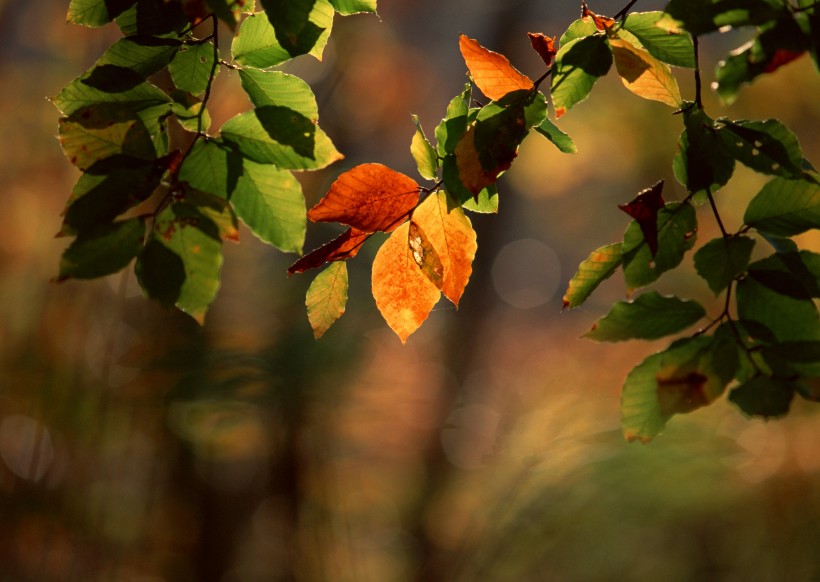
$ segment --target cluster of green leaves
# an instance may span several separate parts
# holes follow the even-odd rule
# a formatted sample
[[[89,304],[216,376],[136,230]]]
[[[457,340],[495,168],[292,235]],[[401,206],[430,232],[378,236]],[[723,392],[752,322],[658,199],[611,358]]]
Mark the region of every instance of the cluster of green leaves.
[[[67,18],[72,23],[95,27],[115,21],[124,36],[107,50],[90,70],[71,82],[52,101],[62,114],[58,135],[67,158],[82,171],[65,209],[61,235],[76,237],[63,254],[57,279],[100,277],[120,270],[136,259],[135,267],[142,289],[150,297],[181,309],[201,322],[219,287],[223,240],[237,240],[239,219],[260,239],[284,251],[301,252],[305,233],[305,204],[300,185],[291,172],[321,169],[342,157],[318,124],[318,109],[311,88],[299,78],[273,68],[306,53],[321,58],[336,13],[375,12],[377,0],[259,0],[264,12],[255,12],[254,0],[71,0]],[[228,120],[217,133],[210,132],[210,120],[206,106],[214,79],[222,67],[236,70],[253,108]],[[235,31],[228,62],[219,51],[218,20]],[[172,131],[173,124],[185,131]]]
[[[335,13],[374,12],[376,0],[259,0],[263,13],[244,0],[71,0],[69,21],[94,27],[115,20],[125,36],[53,100],[62,113],[59,136],[67,156],[83,172],[67,205],[61,234],[76,237],[62,257],[59,278],[92,278],[118,271],[133,261],[145,294],[202,320],[218,289],[222,241],[237,239],[239,219],[258,237],[284,251],[301,252],[307,219],[340,223],[348,227],[340,236],[297,260],[288,271],[293,274],[327,265],[307,291],[308,318],[318,338],[344,313],[348,289],[346,263],[375,232],[390,233],[373,263],[372,290],[379,310],[403,342],[419,327],[442,295],[457,305],[471,274],[477,240],[466,212],[497,213],[499,177],[512,167],[522,141],[535,131],[566,154],[577,151],[573,141],[550,118],[550,102],[555,120],[589,96],[597,80],[614,66],[625,87],[636,95],[669,105],[683,122],[678,151],[672,162],[675,177],[689,192],[684,200],[666,202],[660,181],[619,208],[633,218],[622,240],[595,250],[582,262],[564,294],[564,308],[581,306],[604,280],[621,271],[630,299],[618,302],[585,336],[596,341],[650,340],[677,335],[705,320],[699,329],[643,361],[628,375],[623,388],[622,419],[626,439],[647,441],[660,432],[669,418],[713,402],[724,393],[748,415],[769,417],[785,414],[795,393],[817,401],[820,354],[820,254],[798,247],[791,237],[820,227],[820,176],[804,157],[794,133],[777,120],[712,119],[702,107],[697,37],[732,27],[756,27],[757,36],[718,65],[716,90],[725,103],[732,100],[741,86],[807,52],[818,62],[819,19],[817,1],[758,0],[742,3],[719,0],[671,0],[664,12],[631,12],[634,1],[612,17],[595,14],[582,1],[582,14],[558,40],[532,32],[529,40],[546,65],[546,74],[534,81],[514,68],[506,58],[462,34],[458,44],[471,80],[451,101],[430,140],[416,117],[410,151],[427,186],[380,164],[362,164],[340,175],[324,198],[308,211],[293,172],[323,168],[342,157],[318,124],[318,111],[312,91],[303,81],[273,68],[300,54],[322,55]],[[715,195],[730,180],[737,162],[771,178],[746,208],[742,225],[727,231],[715,203]],[[235,69],[253,106],[210,133],[207,105],[215,75],[224,67]],[[719,300],[715,316],[695,301],[644,289],[681,264],[691,250],[698,275]],[[722,235],[697,247],[698,207],[710,207]],[[682,98],[672,67],[692,70],[697,85],[692,101]],[[221,57],[216,30],[218,19],[235,30],[229,62]],[[169,139],[170,122],[185,130],[181,144]],[[167,68],[165,90],[150,81]],[[476,87],[489,101],[483,104],[473,98]]]

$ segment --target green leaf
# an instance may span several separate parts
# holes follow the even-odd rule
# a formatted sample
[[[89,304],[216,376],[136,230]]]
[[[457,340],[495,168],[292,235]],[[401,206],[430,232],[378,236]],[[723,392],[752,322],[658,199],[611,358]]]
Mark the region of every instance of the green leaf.
[[[688,34],[678,33],[671,33],[656,26],[659,20],[663,17],[664,13],[659,11],[638,13],[634,12],[627,15],[623,24],[623,28],[635,36],[649,53],[661,61],[674,66],[694,69],[696,65],[694,51],[694,46],[691,38]]]
[[[783,124],[777,120],[771,119],[763,121],[733,121],[723,118],[718,120],[719,127],[717,133],[725,152],[748,167],[760,173],[798,179],[802,177],[803,155],[796,136]]]
[[[243,171],[241,156],[229,145],[218,139],[198,140],[180,167],[179,180],[194,188],[226,199],[230,198],[237,186],[239,178]]]
[[[190,25],[182,7],[182,3],[177,0],[138,0],[135,5],[119,14],[116,18],[117,25],[125,36],[139,35],[144,36],[160,36],[170,34],[182,35],[182,31]],[[110,0],[105,0],[107,5]],[[113,0],[117,2],[121,0]]]
[[[437,149],[439,156],[444,157],[450,154],[454,153],[456,146],[467,129],[468,121],[469,104],[471,99],[471,85],[467,82],[463,92],[452,99],[448,105],[445,117],[435,130],[435,134],[437,141]]]
[[[580,263],[578,270],[571,280],[563,298],[563,308],[574,308],[583,304],[592,293],[601,283],[612,275],[622,263],[621,243],[616,243],[597,248],[585,260]]]
[[[239,74],[243,88],[255,107],[272,106],[282,106],[298,113],[314,122],[318,121],[319,114],[315,97],[309,85],[299,78],[279,71],[270,71],[251,68],[239,69]]]
[[[793,236],[814,228],[820,228],[820,187],[817,174],[810,174],[806,180],[789,180],[777,177],[767,183],[748,205],[743,219],[745,224],[763,232],[778,236]]]
[[[249,16],[243,21],[232,43],[231,53],[233,58],[237,63],[262,69],[270,68],[291,59],[290,53],[279,44],[273,27],[265,14],[257,13]]]
[[[694,264],[699,275],[706,280],[711,290],[717,295],[729,285],[731,281],[744,272],[749,262],[755,241],[749,237],[738,236],[727,238],[717,238],[710,241],[696,252],[694,256]]]
[[[753,321],[761,324],[773,332],[779,341],[812,341],[820,339],[820,320],[816,306],[810,298],[800,299],[784,295],[773,290],[749,276],[738,282],[736,296],[738,315],[740,319]]]
[[[570,136],[562,131],[548,119],[545,119],[534,129],[540,134],[547,138],[551,142],[563,153],[577,153],[577,147]]]
[[[158,215],[151,237],[137,261],[136,272],[141,285],[148,296],[165,304],[175,305],[201,323],[218,290],[222,258],[222,244],[218,226],[194,205],[186,202],[179,202],[169,206]]]
[[[696,241],[697,223],[695,211],[692,205],[674,202],[666,204],[658,213],[658,250],[654,258],[645,240],[637,221],[632,221],[626,230],[622,248],[625,280],[629,289],[635,289],[649,284],[655,281],[665,272],[678,266],[682,260],[685,253],[693,247]]]
[[[484,213],[498,213],[498,195],[495,183],[488,186],[475,195],[462,183],[457,162],[455,155],[447,155],[442,161],[442,178],[445,191],[449,194],[448,200],[452,200],[456,206],[460,205],[475,212]]]
[[[221,129],[223,137],[236,145],[243,155],[259,163],[272,163],[281,169],[310,170],[323,168],[344,157],[336,149],[328,136],[311,120],[297,112],[282,106],[264,106],[236,116],[226,122]]]
[[[67,21],[74,24],[92,27],[98,27],[106,24],[137,2],[137,0],[71,0],[68,11]]]
[[[782,416],[788,413],[795,390],[795,384],[788,380],[764,376],[756,376],[732,390],[727,397],[742,410],[747,416],[769,418]]]
[[[605,37],[601,35],[595,35],[573,40],[561,47],[557,54],[553,69],[551,88],[552,98],[556,113],[556,117],[560,117],[570,108],[587,98],[598,78],[606,74],[612,65],[612,54]]]
[[[748,267],[749,275],[756,281],[776,292],[796,299],[806,299],[820,297],[820,275],[817,271],[817,266],[811,262],[817,260],[818,255],[807,251],[780,252],[753,263]]]
[[[87,279],[100,277],[114,273],[126,267],[141,250],[145,232],[144,217],[137,217],[127,220],[101,225],[82,232],[65,251],[61,259],[58,279],[63,280],[68,278]]]
[[[119,92],[132,88],[143,81],[148,76],[160,71],[172,60],[182,44],[178,39],[162,38],[147,36],[133,36],[120,39],[108,48],[87,74],[82,77],[85,84],[105,90],[106,84],[112,88],[109,92]],[[131,85],[119,78],[125,76],[135,76],[139,81]]]
[[[207,42],[199,44],[186,45],[179,51],[169,65],[169,71],[175,86],[179,89],[195,95],[202,95],[206,90],[213,71],[214,78],[220,69],[214,66],[219,58],[217,51],[212,43]]]
[[[765,347],[762,352],[764,359],[776,376],[787,378],[799,375],[806,377],[820,377],[820,341],[801,341],[799,342],[784,342]]]
[[[706,315],[704,308],[693,300],[683,300],[673,296],[663,296],[653,290],[642,295],[631,301],[620,301],[615,303],[608,314],[596,322],[584,336],[592,340],[617,342],[632,339],[656,339],[679,332],[691,326]]]
[[[416,162],[419,173],[421,176],[429,180],[435,180],[437,177],[439,162],[437,153],[426,137],[417,115],[412,115],[412,121],[416,127],[416,131],[413,136],[410,149],[411,154]]]
[[[763,24],[774,19],[787,9],[782,1],[775,0],[670,0],[665,9],[667,15],[660,24],[667,30],[676,30],[681,26],[691,34],[696,36],[715,31],[725,27],[737,27]]]
[[[340,14],[347,15],[366,12],[375,13],[376,11],[377,0],[330,0],[333,6]]]
[[[573,21],[559,40],[559,47],[563,48],[566,45],[575,40],[585,37],[594,35],[598,33],[598,30],[592,18],[587,17],[586,17]]]
[[[310,54],[321,60],[323,50],[327,43],[331,30],[335,11],[329,0],[260,0],[267,16],[274,29],[275,36],[280,46],[292,57],[304,54]]]
[[[477,197],[470,198],[461,205],[463,209],[478,213],[489,214],[498,213],[499,205],[497,188],[494,184],[480,191]],[[448,197],[448,205],[450,201],[450,197]]]
[[[306,294],[307,315],[316,339],[320,338],[345,311],[348,294],[348,273],[346,264],[343,260],[331,263],[315,277]]]
[[[254,4],[253,0],[249,2],[242,0],[205,0],[206,4],[219,20],[223,21],[232,29],[236,29],[237,15],[242,12],[253,12],[254,8]]]
[[[281,170],[272,165],[258,164],[246,159],[243,163],[243,172],[230,200],[238,216],[258,238],[284,251],[301,253],[306,230],[306,208],[301,186],[290,172]]]
[[[184,129],[191,132],[198,133],[207,131],[211,123],[211,119],[207,108],[203,110],[203,105],[202,100],[184,91],[179,90],[175,90],[170,95],[173,100],[171,110],[177,120]]]
[[[708,191],[713,193],[728,182],[734,172],[734,158],[725,153],[723,145],[712,120],[698,106],[692,105],[684,110],[684,120],[685,128],[680,137],[678,144],[678,152],[673,160],[673,170],[678,181],[693,193]]]
[[[108,92],[91,86],[85,83],[85,77],[81,77],[68,84],[51,102],[65,115],[69,116],[82,109],[102,103],[116,103],[135,112],[154,107],[165,105],[170,109],[170,99],[164,92],[149,83],[142,83],[128,90],[117,92]]]

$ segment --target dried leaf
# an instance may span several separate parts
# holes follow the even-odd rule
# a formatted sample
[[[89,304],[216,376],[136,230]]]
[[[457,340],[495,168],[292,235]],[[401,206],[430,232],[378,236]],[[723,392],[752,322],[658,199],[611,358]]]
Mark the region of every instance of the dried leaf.
[[[372,233],[367,233],[349,227],[343,234],[299,259],[287,270],[290,275],[319,267],[326,262],[346,260],[355,256]]]
[[[540,33],[527,33],[533,48],[541,57],[547,67],[550,67],[558,50],[555,45],[555,37],[548,37]]]

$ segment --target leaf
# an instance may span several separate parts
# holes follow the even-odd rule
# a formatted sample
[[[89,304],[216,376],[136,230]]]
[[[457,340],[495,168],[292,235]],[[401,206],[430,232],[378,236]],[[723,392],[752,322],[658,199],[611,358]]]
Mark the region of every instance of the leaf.
[[[482,46],[475,40],[461,34],[459,38],[459,48],[474,81],[483,94],[492,100],[498,100],[508,93],[520,89],[528,90],[533,88],[533,81],[513,67],[505,56],[487,49]]]
[[[343,158],[326,134],[311,120],[299,113],[283,106],[263,106],[233,117],[222,126],[221,131],[224,138],[234,144],[244,156],[256,162],[274,164],[281,169],[302,170],[310,170],[321,169]]]
[[[377,0],[330,0],[333,6],[340,14],[347,15],[366,12],[375,13],[376,9]]]
[[[430,195],[414,210],[409,233],[410,240],[421,238],[413,229],[415,224],[434,251],[442,269],[441,284],[437,286],[452,303],[457,306],[472,273],[472,264],[477,248],[477,237],[469,219],[459,207],[450,209],[446,193],[442,190]],[[427,274],[432,270],[425,266],[421,270]],[[426,257],[422,255],[422,264],[427,265]],[[411,249],[415,257],[416,250],[411,245]],[[427,276],[435,283],[436,278]]]
[[[98,27],[106,24],[137,2],[137,0],[71,0],[68,10],[67,21],[74,24],[92,27]]]
[[[114,273],[126,267],[138,254],[142,247],[145,231],[144,217],[137,217],[122,221],[99,225],[82,232],[64,252],[61,259],[58,280],[64,280],[69,278],[88,279],[100,277]]]
[[[630,290],[647,285],[657,280],[665,272],[678,266],[682,260],[685,253],[693,247],[696,240],[697,224],[695,211],[692,205],[672,202],[658,212],[658,253],[653,257],[637,222],[633,221],[626,229],[622,248],[624,277]]]
[[[306,231],[305,202],[300,184],[290,172],[277,169],[275,166],[257,163],[246,159],[243,163],[243,172],[238,181],[238,185],[231,198],[231,203],[237,215],[259,239],[284,251],[301,253]]]
[[[806,377],[820,377],[820,341],[800,341],[796,342],[780,342],[774,345],[765,347],[762,351],[763,358],[772,370],[774,375],[785,378],[790,378],[799,375]]]
[[[309,54],[321,60],[324,47],[327,43],[331,30],[335,11],[329,0],[260,0],[267,16],[274,29],[276,39],[281,47],[292,57]]]
[[[662,195],[663,179],[651,187],[643,190],[629,203],[617,207],[633,218],[638,224],[645,240],[653,257],[657,254],[658,246],[658,223],[657,219],[659,210],[664,207],[665,203]]]
[[[340,222],[361,231],[368,232],[382,231],[389,232],[408,217],[410,212],[417,204],[420,190],[418,184],[411,178],[381,164],[371,163],[357,166],[339,176],[325,196],[306,215],[313,221]]]
[[[746,209],[743,220],[745,224],[760,231],[777,236],[793,236],[814,228],[820,228],[820,186],[817,181],[817,174],[809,174],[810,180],[789,180],[778,177],[770,180],[752,200]]]
[[[497,188],[493,185],[481,191],[477,197],[469,197],[461,206],[464,210],[469,210],[473,212],[487,214],[498,213],[499,205]]]
[[[453,153],[462,136],[467,131],[469,105],[471,98],[471,85],[467,82],[463,92],[452,99],[448,105],[445,117],[440,124],[436,127],[435,134],[437,142],[437,149],[439,156],[444,157]]]
[[[575,308],[584,303],[591,294],[601,283],[612,275],[622,263],[621,243],[615,243],[598,248],[592,252],[585,260],[580,263],[578,270],[570,281],[563,298],[563,308]]]
[[[682,104],[682,100],[676,79],[672,74],[669,66],[653,57],[648,51],[638,48],[629,42],[618,38],[611,38],[609,42],[617,70],[625,87],[640,97],[661,102],[672,107],[678,108]]]
[[[803,155],[796,136],[780,121],[773,119],[762,121],[733,121],[723,118],[718,120],[717,134],[725,153],[750,168],[760,173],[798,179],[803,175]]]
[[[743,273],[748,265],[755,242],[752,238],[741,236],[728,237],[722,237],[714,239],[699,249],[694,256],[694,262],[697,272],[708,284],[713,293],[717,295],[729,285],[731,281]]]
[[[412,121],[416,127],[416,131],[413,136],[410,149],[411,154],[416,162],[419,173],[421,176],[429,180],[435,180],[438,172],[439,162],[437,153],[426,137],[420,123],[417,115],[412,115]]]
[[[244,11],[249,12],[253,12],[254,8],[254,1],[246,2],[246,0],[205,0],[205,2],[210,9],[219,19],[227,24],[232,30],[236,28],[238,14]]]
[[[281,64],[291,59],[290,53],[280,45],[273,27],[265,14],[257,13],[249,16],[243,20],[232,43],[231,50],[232,57],[238,64],[264,69]]]
[[[98,60],[93,68],[81,77],[84,83],[93,87],[98,86],[91,78],[95,76],[109,77],[103,82],[119,86],[119,91],[131,88],[127,86],[123,87],[122,81],[112,77],[132,74],[136,74],[142,83],[149,76],[162,70],[177,54],[182,43],[177,39],[146,36],[133,36],[120,39],[110,46]],[[109,67],[110,75],[100,75],[99,70],[104,67]]]
[[[806,251],[789,251],[776,254],[754,262],[748,268],[748,273],[751,278],[772,290],[796,299],[820,298],[820,276],[816,262],[820,255]]]
[[[533,48],[539,55],[542,59],[547,67],[551,66],[554,60],[557,50],[555,42],[555,37],[548,37],[540,33],[527,33]]]
[[[576,20],[571,23],[565,32],[561,37],[559,41],[559,47],[563,48],[566,45],[575,40],[585,37],[594,35],[598,33],[598,30],[591,17],[586,16]]]
[[[727,397],[742,410],[747,416],[769,418],[782,416],[788,413],[795,390],[795,384],[788,380],[763,376],[756,376],[732,390]]]
[[[598,341],[610,341],[614,342],[632,339],[656,339],[679,332],[691,326],[707,314],[701,305],[694,301],[681,299],[671,296],[662,296],[653,290],[641,295],[632,301],[620,301],[615,303],[609,313],[594,324],[592,329],[583,336]]]
[[[136,112],[158,106],[167,105],[170,109],[170,99],[164,92],[149,83],[142,83],[128,90],[115,92],[110,92],[90,86],[84,82],[87,77],[81,77],[69,83],[51,102],[65,115],[70,116],[83,109],[101,104],[118,104],[125,109]]]
[[[206,132],[210,126],[211,120],[208,110],[203,108],[202,100],[184,91],[178,90],[174,90],[170,95],[173,100],[171,107],[171,111],[181,126],[187,131],[195,133],[202,133]]]
[[[272,106],[280,106],[296,112],[315,123],[319,117],[318,108],[314,94],[309,85],[298,77],[278,71],[261,70],[248,67],[239,69],[239,74],[242,86],[255,107]]]
[[[158,215],[150,240],[138,258],[136,272],[141,285],[148,296],[168,305],[175,305],[201,323],[218,290],[222,260],[222,247],[219,227],[194,205],[186,202],[179,202],[169,206]]]
[[[212,43],[207,42],[202,44],[186,45],[180,50],[168,66],[169,72],[176,87],[194,95],[200,95],[206,91],[212,72],[214,76],[219,72],[219,67],[214,65],[219,59],[218,52]]]
[[[243,171],[241,158],[230,145],[218,139],[200,139],[194,145],[180,167],[178,179],[194,188],[226,199],[230,198],[237,186],[239,178]]]
[[[721,187],[726,184],[733,174],[735,164],[733,157],[726,154],[713,122],[698,106],[684,107],[684,119],[685,129],[678,142],[678,152],[673,161],[673,168],[675,176],[690,192],[695,193],[703,191],[714,193]]]
[[[408,243],[410,223],[406,222],[394,231],[377,252],[372,265],[372,293],[379,310],[389,326],[399,337],[404,344],[408,337],[420,327],[440,298],[440,291],[421,270],[413,257],[413,252]]]
[[[297,260],[288,270],[289,275],[316,268],[327,262],[346,260],[355,256],[372,233],[364,232],[349,228],[337,238]]]
[[[183,30],[190,26],[181,3],[177,1],[155,0],[139,0],[135,3],[131,1],[132,6],[117,16],[115,20],[124,36],[138,35],[143,36],[159,36],[174,34],[180,37],[184,35]],[[110,0],[103,0],[108,4]]]
[[[606,74],[610,69],[612,62],[612,53],[604,36],[595,35],[576,39],[562,45],[556,56],[552,77],[551,92],[557,118],[561,117],[567,110],[587,98],[598,78]]]
[[[616,21],[609,17],[599,15],[590,10],[584,0],[582,0],[582,18],[590,17],[595,25],[598,31],[607,31],[611,29],[616,25]]]
[[[342,262],[334,262],[315,277],[307,292],[306,299],[307,315],[316,339],[321,338],[334,322],[344,313],[348,295],[348,273],[346,264]]]
[[[562,153],[577,153],[577,147],[570,136],[563,132],[548,119],[544,119],[541,124],[534,128],[537,132],[545,137],[557,147]]]
[[[442,288],[444,281],[444,267],[440,258],[436,250],[433,246],[421,227],[415,220],[411,219],[408,234],[408,244],[412,252],[413,259],[424,274],[438,289]]]
[[[783,3],[776,0],[745,0],[741,2],[728,0],[670,0],[666,6],[665,11],[667,16],[658,24],[667,30],[677,31],[681,27],[693,35],[697,36],[727,27],[737,27],[763,24],[774,19],[786,9]]]
[[[694,47],[691,37],[683,32],[671,33],[656,26],[665,13],[658,11],[641,13],[633,12],[627,15],[623,24],[623,29],[629,32],[637,38],[646,50],[660,61],[675,66],[694,69],[696,65],[695,60]]]
[[[746,277],[738,283],[736,294],[737,310],[740,319],[757,322],[772,331],[779,341],[812,341],[820,339],[820,321],[816,306],[810,298],[798,299],[781,294],[768,288],[751,277]]]

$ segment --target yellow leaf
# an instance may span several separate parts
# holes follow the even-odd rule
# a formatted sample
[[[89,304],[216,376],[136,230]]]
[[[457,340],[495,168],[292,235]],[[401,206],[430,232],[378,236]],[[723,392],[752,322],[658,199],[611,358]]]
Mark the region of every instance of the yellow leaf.
[[[477,249],[476,234],[469,219],[459,206],[448,211],[447,195],[443,190],[430,195],[413,213],[413,222],[419,225],[437,254],[443,267],[443,282],[441,289],[445,296],[457,306],[471,275],[472,269],[471,265]]]
[[[347,300],[348,286],[348,277],[347,266],[343,261],[332,263],[314,279],[307,292],[306,299],[307,315],[316,339],[320,338],[335,321],[344,313]]]
[[[405,222],[395,230],[378,251],[372,265],[372,292],[378,308],[387,323],[404,344],[410,335],[420,327],[440,298],[440,291],[427,277],[415,261],[412,250],[408,242],[410,223]]]
[[[609,40],[617,70],[625,87],[637,95],[647,99],[659,101],[676,108],[681,106],[682,100],[677,82],[671,71],[670,67],[655,58],[646,50],[635,46],[628,41],[618,38],[611,38]]]

